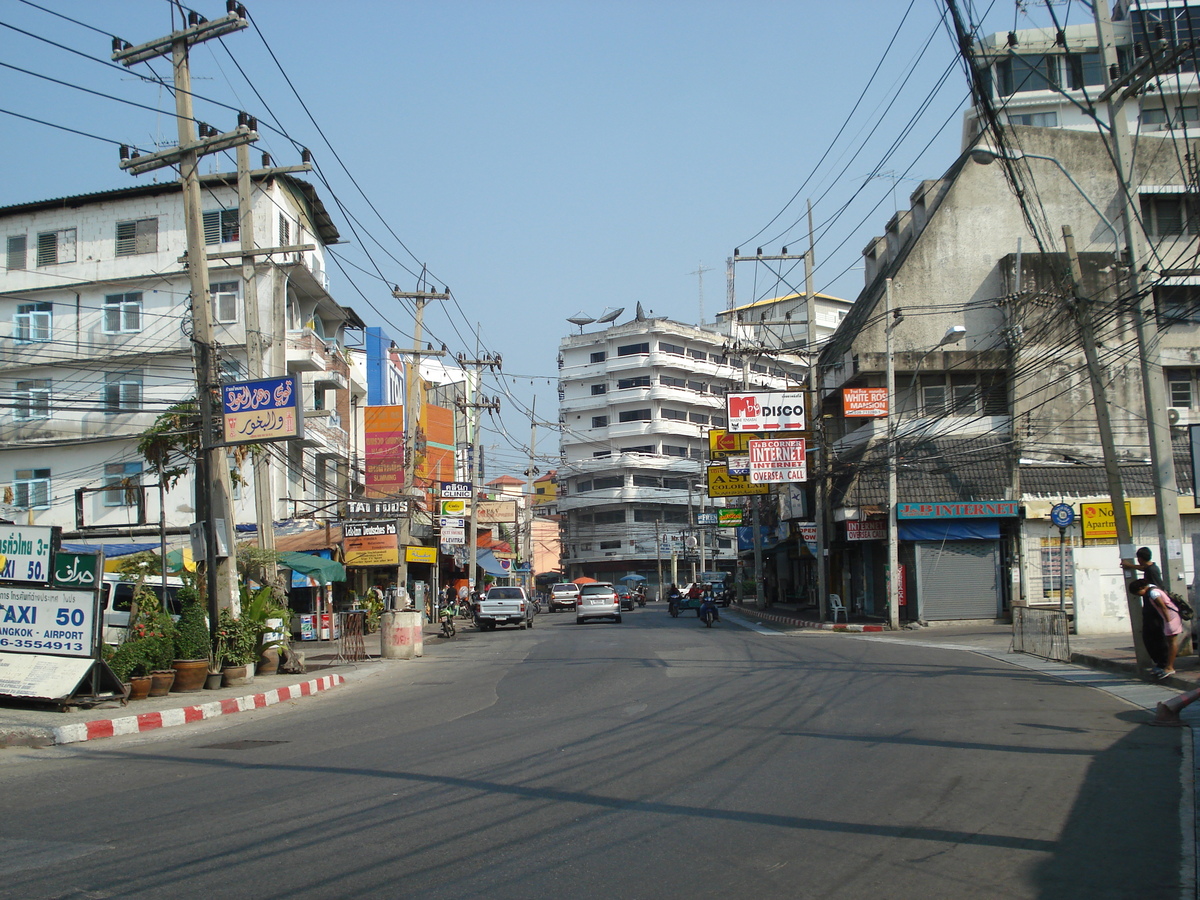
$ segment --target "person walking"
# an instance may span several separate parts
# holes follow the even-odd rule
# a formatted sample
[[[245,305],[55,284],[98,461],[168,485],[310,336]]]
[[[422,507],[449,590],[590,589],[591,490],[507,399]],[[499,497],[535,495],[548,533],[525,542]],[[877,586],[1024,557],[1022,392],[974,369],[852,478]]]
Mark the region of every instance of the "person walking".
[[[1161,679],[1175,674],[1174,665],[1180,636],[1183,631],[1183,624],[1177,608],[1166,591],[1156,586],[1146,579],[1136,579],[1131,581],[1128,588],[1131,593],[1143,598],[1143,611],[1149,606],[1154,606],[1161,620],[1163,640],[1165,645],[1165,652],[1161,668],[1150,671],[1154,676]]]
[[[1150,674],[1155,677],[1161,677],[1161,673],[1172,666],[1167,664],[1167,641],[1164,630],[1164,622],[1157,605],[1143,594],[1142,599],[1142,632],[1143,642],[1153,663]],[[1152,551],[1147,547],[1137,548],[1134,563],[1121,563],[1123,569],[1142,572],[1143,579],[1159,589],[1164,588],[1161,570],[1152,560]]]

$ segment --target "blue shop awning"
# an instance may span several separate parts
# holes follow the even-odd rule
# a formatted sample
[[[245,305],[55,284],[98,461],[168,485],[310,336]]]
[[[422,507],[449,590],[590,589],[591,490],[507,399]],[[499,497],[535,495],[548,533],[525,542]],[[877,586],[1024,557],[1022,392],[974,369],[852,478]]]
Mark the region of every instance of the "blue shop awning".
[[[1000,536],[999,519],[957,519],[953,520],[901,520],[898,524],[899,539],[903,541],[985,540],[998,540]]]
[[[492,551],[485,548],[477,548],[477,565],[482,568],[488,574],[499,577],[508,576],[512,574],[509,568],[502,565],[500,560],[496,558]]]

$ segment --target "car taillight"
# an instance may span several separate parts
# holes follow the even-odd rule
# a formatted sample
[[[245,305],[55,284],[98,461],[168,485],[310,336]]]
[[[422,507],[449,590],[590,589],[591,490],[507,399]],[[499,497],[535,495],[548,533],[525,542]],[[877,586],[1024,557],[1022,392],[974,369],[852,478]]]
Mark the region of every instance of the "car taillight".
[[[519,603],[519,610],[520,612],[524,612],[525,608],[525,604],[523,601]]]

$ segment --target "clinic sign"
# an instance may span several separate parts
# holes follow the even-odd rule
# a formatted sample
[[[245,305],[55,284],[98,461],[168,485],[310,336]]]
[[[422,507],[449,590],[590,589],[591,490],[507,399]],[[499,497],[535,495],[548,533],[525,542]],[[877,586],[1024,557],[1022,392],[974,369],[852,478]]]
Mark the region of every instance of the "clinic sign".
[[[455,499],[468,500],[472,498],[472,484],[465,482],[441,482],[440,498],[445,499]]]
[[[727,415],[727,430],[732,433],[755,431],[766,432],[776,432],[786,430],[805,430],[807,426],[806,405],[806,392],[770,392],[730,393],[726,395]]]
[[[224,439],[227,444],[240,444],[287,440],[303,437],[303,415],[295,375],[270,379],[222,385],[222,403]]]
[[[749,442],[749,473],[751,482],[757,484],[807,482],[806,453],[806,443],[804,439],[778,440],[753,440]]]

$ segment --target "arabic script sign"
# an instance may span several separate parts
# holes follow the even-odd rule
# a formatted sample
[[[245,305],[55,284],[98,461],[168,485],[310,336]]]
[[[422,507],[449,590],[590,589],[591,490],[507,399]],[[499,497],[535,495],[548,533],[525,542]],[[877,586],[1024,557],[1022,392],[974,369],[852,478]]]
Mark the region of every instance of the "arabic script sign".
[[[298,438],[303,436],[303,416],[300,406],[300,394],[294,375],[277,378],[248,382],[241,382],[222,386],[224,441],[231,444],[257,443]]]

